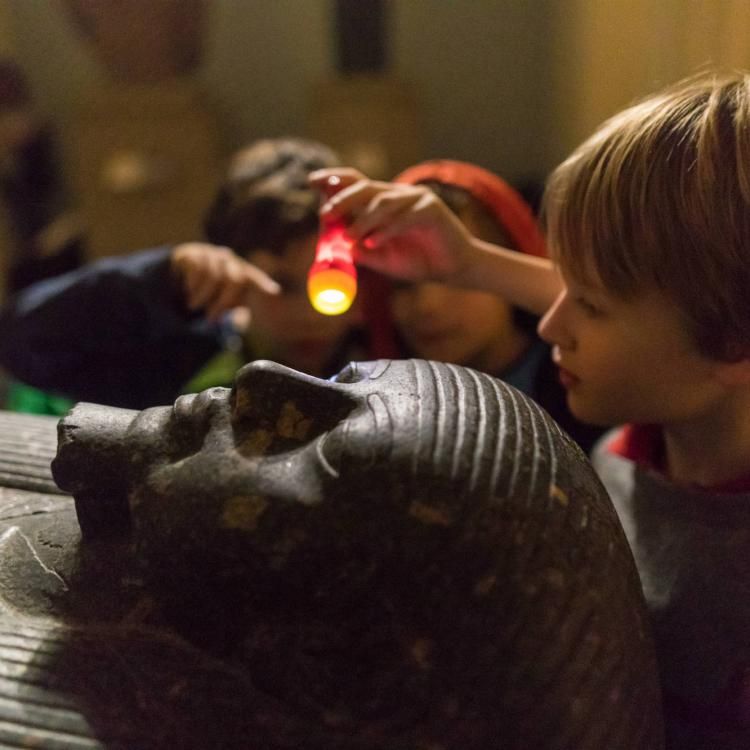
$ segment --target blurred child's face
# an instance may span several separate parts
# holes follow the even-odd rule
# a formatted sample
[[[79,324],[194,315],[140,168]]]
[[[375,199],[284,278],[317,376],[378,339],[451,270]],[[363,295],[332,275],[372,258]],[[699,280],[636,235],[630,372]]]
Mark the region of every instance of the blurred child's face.
[[[392,316],[401,336],[414,354],[419,357],[468,366],[488,372],[496,372],[505,368],[519,356],[525,344],[525,337],[515,330],[511,308],[497,296],[481,292],[448,287],[442,284],[431,282],[396,286],[392,296]]]
[[[255,250],[246,256],[248,261],[260,267],[281,285],[281,293],[275,297],[258,292],[251,295],[250,303],[252,318],[249,331],[252,341],[257,344],[263,356],[312,375],[326,375],[323,370],[343,338],[352,326],[355,318],[353,310],[338,316],[325,316],[315,311],[309,302],[306,288],[307,274],[314,257],[317,234],[313,233],[305,237],[290,241],[282,254],[276,254],[267,250]]]
[[[495,374],[505,369],[519,357],[528,344],[528,336],[515,327],[512,308],[498,296],[478,291],[456,288],[437,283],[430,282],[415,284],[400,284],[395,286],[391,301],[392,317],[401,337],[416,356],[474,368]],[[485,227],[478,221],[470,210],[466,209],[458,216],[471,233],[483,239],[492,240],[507,239],[499,226],[493,228],[493,237],[488,237]]]
[[[594,424],[651,423],[666,426],[684,424],[708,416],[726,391],[716,376],[720,363],[699,353],[677,308],[661,293],[653,290],[629,301],[608,293],[598,281],[581,283],[562,274],[567,286],[539,324],[539,334],[553,346],[553,358],[560,368],[560,379],[566,389],[569,408],[580,419]]]

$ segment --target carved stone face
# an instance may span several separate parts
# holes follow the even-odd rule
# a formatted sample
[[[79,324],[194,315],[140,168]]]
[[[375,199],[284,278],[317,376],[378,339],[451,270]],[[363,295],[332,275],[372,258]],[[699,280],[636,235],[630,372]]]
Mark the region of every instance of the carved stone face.
[[[333,732],[373,742],[371,747],[412,746],[440,748],[487,748],[503,737],[507,747],[600,748],[602,727],[618,719],[618,747],[649,748],[659,729],[657,684],[641,594],[632,559],[609,499],[580,451],[533,402],[494,379],[462,367],[414,360],[352,364],[331,381],[322,381],[269,362],[250,363],[239,372],[233,390],[215,389],[178,399],[174,406],[113,414],[113,429],[96,439],[81,426],[90,407],[82,405],[63,421],[55,478],[76,495],[81,522],[117,494],[99,491],[111,475],[124,487],[135,555],[174,627],[195,644],[246,667],[257,685],[289,711]],[[103,448],[108,468],[90,458]],[[106,526],[107,512],[91,528]]]
[[[338,544],[345,557],[361,534],[362,504],[377,489],[376,504],[389,502],[393,470],[404,463],[407,429],[414,426],[417,386],[413,366],[401,361],[351,365],[332,382],[305,375],[268,361],[248,364],[238,373],[233,390],[217,388],[179,398],[172,407],[149,409],[137,415],[127,430],[126,442],[138,448],[129,458],[139,466],[127,495],[137,543],[144,558],[159,558],[153,564],[160,571],[178,565],[183,576],[191,569],[200,578],[212,570],[247,590],[247,580],[279,579],[272,588],[284,587],[290,576],[287,566],[296,570],[292,577],[302,574],[311,554],[332,562]],[[408,485],[408,466],[405,472],[397,471],[399,482]],[[349,530],[330,539],[333,530],[346,524]]]
[[[138,414],[129,428],[127,439],[140,446],[136,460],[147,469],[151,490],[159,495],[191,490],[195,483],[210,491],[213,505],[223,495],[269,498],[282,503],[320,504],[333,484],[349,483],[349,474],[365,472],[389,460],[396,424],[410,421],[414,407],[409,398],[415,387],[413,368],[404,362],[352,364],[332,381],[321,380],[271,362],[254,362],[239,370],[233,389],[215,388],[178,398],[173,407],[152,408]],[[238,503],[234,501],[235,521],[241,525]],[[137,508],[140,496],[137,489],[130,502]],[[234,509],[226,507],[222,513],[229,521]]]

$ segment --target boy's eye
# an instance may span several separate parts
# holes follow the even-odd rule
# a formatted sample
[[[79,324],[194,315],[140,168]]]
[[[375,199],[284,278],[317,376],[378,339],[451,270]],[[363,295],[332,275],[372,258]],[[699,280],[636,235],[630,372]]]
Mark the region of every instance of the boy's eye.
[[[594,317],[602,314],[603,311],[596,305],[591,302],[587,299],[583,297],[577,297],[575,300],[577,305],[588,315]]]

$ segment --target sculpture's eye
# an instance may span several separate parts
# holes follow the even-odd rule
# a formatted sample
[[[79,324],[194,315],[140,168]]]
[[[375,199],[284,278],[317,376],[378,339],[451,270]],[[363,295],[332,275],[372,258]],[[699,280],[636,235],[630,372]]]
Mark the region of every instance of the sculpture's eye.
[[[364,367],[365,363],[361,363],[351,362],[337,374],[330,378],[331,381],[339,383],[350,384],[356,383],[366,379],[369,376]]]
[[[359,362],[351,362],[336,375],[329,379],[333,382],[345,384],[352,384],[374,379],[378,377],[385,372],[389,365],[388,360],[377,360],[379,361]]]

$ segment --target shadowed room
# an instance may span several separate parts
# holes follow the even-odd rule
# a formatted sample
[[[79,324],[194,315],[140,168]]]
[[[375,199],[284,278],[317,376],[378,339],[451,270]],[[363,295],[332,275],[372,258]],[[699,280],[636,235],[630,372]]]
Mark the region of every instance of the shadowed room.
[[[750,72],[750,2],[739,0],[0,0],[0,746],[54,750],[748,750],[750,736]]]

